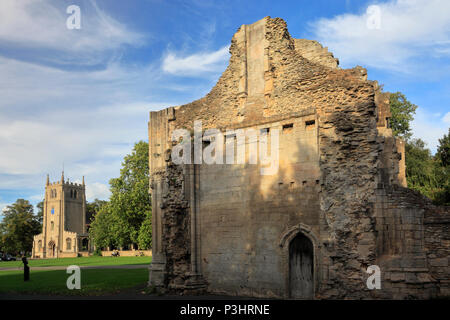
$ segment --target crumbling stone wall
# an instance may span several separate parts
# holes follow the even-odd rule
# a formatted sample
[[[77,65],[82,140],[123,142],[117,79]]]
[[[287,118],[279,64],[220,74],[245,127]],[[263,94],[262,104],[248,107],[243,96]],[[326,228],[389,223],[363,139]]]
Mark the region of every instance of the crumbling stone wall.
[[[317,63],[330,68],[338,68],[339,60],[334,57],[332,53],[328,51],[328,49],[323,47],[319,42],[313,40],[301,39],[294,39],[295,48],[299,53],[303,57],[315,63]]]
[[[433,297],[438,293],[438,284],[443,288],[448,285],[448,266],[443,263],[449,244],[445,236],[435,237],[440,242],[424,241],[424,234],[435,234],[448,231],[447,227],[434,218],[423,218],[431,209],[424,198],[398,186],[404,185],[404,148],[388,127],[389,110],[387,93],[382,93],[376,82],[367,80],[367,71],[360,67],[345,70],[337,68],[338,60],[314,41],[292,39],[283,19],[267,17],[249,26],[242,26],[233,37],[230,48],[230,63],[213,89],[205,97],[188,104],[151,113],[149,130],[153,203],[154,235],[156,247],[150,283],[184,291],[190,279],[199,284],[204,275],[209,291],[250,296],[289,297],[289,257],[286,250],[296,233],[302,233],[312,241],[314,246],[315,298],[382,298]],[[217,167],[201,166],[194,171],[175,167],[170,163],[171,133],[176,128],[193,129],[194,120],[202,120],[203,129],[279,128],[288,123],[294,124],[294,141],[285,136],[286,150],[294,149],[297,153],[284,152],[279,174],[271,180],[255,176],[258,167],[229,165]],[[367,267],[373,264],[381,265],[385,290],[370,290],[366,287]],[[306,134],[306,119],[314,124],[314,135]]]
[[[415,298],[428,299],[436,296],[438,292],[435,279],[431,276],[425,251],[424,234],[424,215],[431,207],[431,202],[417,192],[398,186],[393,185],[377,189],[377,200],[375,206],[376,213],[377,245],[377,259],[376,263],[382,269],[383,285],[384,290],[376,293],[381,297],[399,299]]]
[[[190,218],[188,209],[189,204],[185,197],[183,184],[184,182],[183,167],[173,164],[169,159],[163,180],[164,186],[161,203],[160,205],[163,213],[162,240],[166,261],[166,269],[167,275],[166,282],[168,289],[184,289],[184,285],[190,270]]]
[[[441,297],[450,297],[450,212],[450,208],[446,207],[437,207],[433,206],[425,212],[424,222],[425,228],[424,232],[425,250],[428,261],[428,266],[431,276],[436,280],[438,289],[437,295]]]
[[[375,235],[373,225],[374,220],[372,206],[376,184],[376,165],[381,147],[376,143],[377,135],[375,118],[373,116],[375,109],[373,88],[369,83],[348,81],[347,89],[353,93],[353,102],[339,104],[339,109],[324,110],[320,117],[320,134],[322,182],[322,190],[320,203],[328,224],[327,232],[329,235],[328,258],[330,276],[324,288],[324,296],[342,297],[363,297],[367,288],[361,285],[367,266],[372,265],[375,257],[374,245]]]

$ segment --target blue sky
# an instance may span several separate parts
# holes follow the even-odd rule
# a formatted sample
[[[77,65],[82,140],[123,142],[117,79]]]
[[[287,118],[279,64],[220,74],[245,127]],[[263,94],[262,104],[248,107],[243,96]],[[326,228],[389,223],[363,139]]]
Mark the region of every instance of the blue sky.
[[[0,9],[0,209],[21,197],[36,203],[42,199],[46,174],[50,173],[51,181],[58,181],[64,162],[65,174],[71,181],[80,181],[86,175],[88,201],[97,198],[105,199],[109,196],[108,179],[118,176],[122,159],[137,141],[147,139],[148,112],[188,102],[200,98],[210,90],[225,69],[229,58],[228,47],[232,36],[242,24],[250,24],[266,16],[281,17],[287,21],[290,34],[294,37],[318,40],[339,58],[341,67],[348,68],[361,65],[367,68],[369,79],[379,81],[387,91],[401,91],[414,103],[419,106],[413,126],[415,136],[424,139],[433,151],[450,124],[450,2],[446,0],[372,1],[341,0],[325,1],[210,1],[206,0],[184,1],[138,0],[130,1],[92,0],[1,0]],[[81,10],[81,30],[69,30],[66,26],[68,5],[78,5]],[[380,13],[379,28],[367,28],[368,10],[369,5],[377,5]]]

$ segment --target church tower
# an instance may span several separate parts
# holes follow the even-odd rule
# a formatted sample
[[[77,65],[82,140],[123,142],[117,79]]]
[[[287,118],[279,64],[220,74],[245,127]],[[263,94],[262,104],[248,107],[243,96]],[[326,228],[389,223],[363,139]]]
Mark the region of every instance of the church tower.
[[[89,242],[86,227],[86,202],[84,176],[81,184],[65,181],[64,172],[62,172],[60,181],[50,183],[48,174],[45,189],[45,196],[43,206],[43,228],[42,233],[34,237],[33,248],[33,257],[50,258],[78,256],[80,251],[89,252]]]

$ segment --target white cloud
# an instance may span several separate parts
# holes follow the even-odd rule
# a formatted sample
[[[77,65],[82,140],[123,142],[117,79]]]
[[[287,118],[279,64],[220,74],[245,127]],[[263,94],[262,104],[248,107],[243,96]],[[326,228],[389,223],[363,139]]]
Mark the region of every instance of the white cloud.
[[[37,48],[58,51],[62,53],[58,55],[52,54],[52,61],[59,63],[71,63],[94,64],[103,58],[99,54],[107,50],[113,50],[125,45],[139,46],[145,41],[143,35],[128,29],[125,25],[107,15],[104,11],[100,10],[94,1],[83,3],[87,5],[80,5],[81,15],[81,30],[71,30],[66,27],[66,21],[69,16],[66,12],[66,7],[62,2],[47,0],[2,0],[0,6],[0,40],[4,45],[29,49]]]
[[[172,52],[168,52],[164,58],[162,68],[165,72],[176,75],[185,75],[190,76],[201,75],[210,72],[222,72],[225,70],[227,62],[229,58],[229,47],[226,46],[216,51],[210,52],[202,52],[182,57]]]
[[[105,184],[97,182],[94,182],[86,185],[86,195],[87,201],[93,201],[94,199],[107,200],[108,200],[110,195],[111,195],[109,188],[109,186]]]
[[[147,123],[150,111],[178,104],[176,101],[156,102],[151,97],[141,94],[157,86],[158,74],[150,65],[139,69],[126,68],[116,64],[110,64],[102,71],[78,72],[70,72],[49,67],[0,57],[0,126],[0,189],[38,188],[44,186],[46,173],[51,173],[51,180],[58,179],[64,162],[68,175],[75,174],[74,179],[84,174],[90,181],[104,182],[118,175],[121,161],[125,155],[131,151],[133,143],[141,139],[147,141]]]
[[[44,197],[44,191],[42,194],[38,194],[30,196],[29,199],[30,201],[37,202],[43,201]]]
[[[168,101],[162,100],[169,92],[189,90],[189,95],[205,89],[195,81],[188,84],[167,81],[172,71],[186,73],[209,72],[215,70],[224,71],[226,63],[226,48],[213,52],[183,57],[172,55],[172,63],[166,64],[169,71],[163,72],[159,61],[145,65],[125,65],[115,58],[123,46],[138,46],[147,38],[115,20],[99,9],[93,1],[82,2],[81,11],[81,30],[67,30],[66,25],[66,6],[62,2],[47,0],[1,0],[0,5],[0,194],[8,202],[12,190],[26,190],[33,200],[39,201],[45,185],[46,173],[50,174],[51,181],[59,180],[63,162],[67,178],[81,179],[82,174],[86,177],[88,200],[109,198],[108,179],[119,176],[122,158],[131,151],[134,142],[147,139],[147,123],[149,119],[149,111],[162,109],[172,105],[179,105],[181,101]],[[92,65],[100,62],[103,64],[94,68],[77,68],[83,64]],[[191,63],[192,71],[183,63]],[[8,190],[2,195],[2,189]]]
[[[0,199],[0,222],[2,218],[2,213],[5,211],[7,206],[11,204],[3,201],[6,200],[1,198]]]
[[[450,125],[450,112],[449,112],[445,114],[443,118],[443,121],[449,125]]]
[[[6,210],[8,205],[11,205],[9,204],[10,203],[0,202],[0,218],[2,214],[5,210]],[[1,221],[1,217],[0,219]]]
[[[7,210],[7,206],[10,204],[4,203],[0,203],[0,207],[1,213],[2,213],[6,211]],[[1,222],[1,218],[0,220]],[[0,215],[1,217],[1,214]]]
[[[360,14],[343,14],[330,19],[321,19],[312,23],[311,25],[314,38],[329,47],[344,67],[360,64],[366,66],[410,73],[417,65],[417,58],[431,58],[450,54],[450,1],[444,0],[393,0],[385,3],[376,4],[380,10],[380,28],[368,28],[367,23],[369,16],[365,11]]]
[[[427,143],[427,147],[431,150],[433,154],[436,152],[439,138],[440,140],[444,135],[448,133],[448,130],[450,122],[450,111],[440,119],[436,119],[433,114],[429,113],[424,109],[419,107],[416,112],[414,119],[411,125],[412,126],[413,138],[420,138]]]

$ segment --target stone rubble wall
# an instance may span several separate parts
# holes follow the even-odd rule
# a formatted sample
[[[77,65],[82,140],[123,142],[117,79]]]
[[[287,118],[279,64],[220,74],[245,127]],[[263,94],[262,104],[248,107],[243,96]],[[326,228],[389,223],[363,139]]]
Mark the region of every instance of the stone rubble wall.
[[[317,63],[324,66],[335,69],[338,68],[339,60],[334,57],[332,53],[328,51],[328,48],[324,48],[319,42],[313,40],[301,39],[294,39],[295,43],[295,48],[300,55],[312,62]]]
[[[449,274],[448,261],[449,253],[448,226],[450,214],[449,208],[433,206],[429,199],[417,192],[400,186],[391,186],[377,190],[376,214],[377,244],[377,263],[381,268],[384,288],[378,295],[383,298],[406,299],[428,299],[443,296],[448,296],[448,284]]]
[[[425,250],[428,260],[428,266],[431,275],[437,282],[439,292],[436,294],[441,297],[450,297],[450,207],[433,207],[425,212],[424,222],[425,228],[424,232]]]
[[[170,289],[184,289],[184,285],[190,270],[190,218],[188,209],[189,205],[185,198],[183,184],[184,179],[182,166],[168,162],[167,168],[164,174],[163,183],[164,184],[162,198],[160,206],[162,210],[162,237],[163,249],[166,258],[167,286]]]
[[[194,120],[202,120],[203,128],[243,128],[287,119],[294,114],[314,108],[318,128],[319,164],[321,173],[319,197],[319,221],[324,221],[319,230],[320,260],[316,271],[320,274],[316,298],[357,298],[434,297],[438,292],[438,285],[448,291],[448,224],[431,222],[440,220],[434,216],[427,216],[431,206],[423,199],[394,185],[404,185],[404,153],[401,142],[393,138],[385,120],[391,116],[386,104],[388,96],[382,93],[376,82],[367,80],[367,71],[363,68],[339,69],[337,60],[316,42],[294,39],[290,36],[285,22],[278,18],[265,18],[254,25],[241,27],[232,39],[230,50],[231,55],[229,65],[215,86],[205,97],[185,105],[168,108],[157,113],[168,122],[154,124],[162,128],[152,132],[158,143],[158,147],[150,145],[150,149],[159,151],[149,159],[158,163],[158,168],[153,169],[155,179],[163,180],[163,186],[151,191],[163,195],[160,201],[154,196],[154,205],[160,206],[162,226],[161,241],[165,257],[166,283],[167,288],[182,289],[188,277],[191,241],[188,198],[185,194],[183,169],[170,163],[171,144],[168,140],[172,131],[177,128],[193,129]],[[386,283],[385,290],[371,291],[366,288],[367,267],[374,264],[382,266],[383,278]],[[264,91],[250,95],[249,81],[256,81],[259,86],[261,79],[251,73],[250,66],[262,74]],[[260,43],[249,42],[249,33],[253,35],[256,31],[265,33]],[[253,45],[261,55],[256,56],[247,49]],[[166,165],[161,165],[161,157],[166,157]],[[263,70],[258,69],[263,61]],[[157,140],[164,137],[168,141]],[[447,265],[444,260],[447,253]]]

